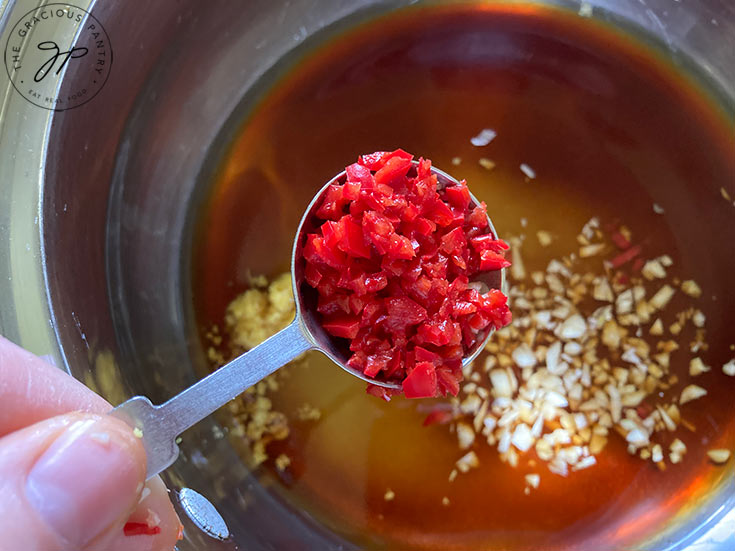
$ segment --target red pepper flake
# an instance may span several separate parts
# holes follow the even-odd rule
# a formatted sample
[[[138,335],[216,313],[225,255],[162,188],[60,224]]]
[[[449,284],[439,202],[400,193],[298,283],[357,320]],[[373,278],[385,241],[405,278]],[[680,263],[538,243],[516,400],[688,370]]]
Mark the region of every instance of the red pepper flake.
[[[423,422],[423,426],[428,426],[436,424],[443,425],[450,423],[454,418],[454,412],[449,410],[445,410],[437,409],[428,414]]]
[[[612,259],[610,263],[613,268],[618,268],[623,265],[630,261],[640,254],[642,249],[640,245],[636,245],[621,253]]]
[[[649,404],[644,401],[635,408],[638,415],[642,420],[646,419],[653,411],[653,407]]]
[[[146,523],[142,522],[127,522],[124,526],[123,531],[125,536],[146,535],[155,535],[160,534],[161,530],[160,526],[150,526]]]
[[[611,234],[619,229],[621,222],[621,220],[616,218],[617,219],[612,220],[608,222],[604,223],[603,229],[609,234]]]
[[[619,231],[614,231],[610,237],[613,242],[619,249],[623,250],[627,249],[631,246],[631,242]]]
[[[626,274],[622,272],[616,272],[615,276],[614,277],[614,282],[621,285],[629,285],[630,283],[630,277]]]
[[[504,256],[508,245],[493,235],[488,225],[485,202],[474,206],[465,181],[439,190],[429,159],[420,159],[415,166],[412,154],[397,150],[363,155],[358,162],[347,167],[345,182],[330,186],[315,214],[323,221],[316,232],[307,235],[303,250],[306,283],[318,291],[317,307],[324,329],[334,337],[347,340],[352,354],[346,364],[372,378],[401,383],[404,394],[410,398],[456,395],[462,378],[461,359],[490,329],[504,327],[512,320],[506,297],[498,289],[482,293],[469,284],[479,273],[501,269],[511,264]],[[366,392],[387,400],[395,393],[370,384]]]
[[[642,268],[644,264],[644,260],[641,258],[636,258],[632,266],[632,271],[637,272],[639,272]]]

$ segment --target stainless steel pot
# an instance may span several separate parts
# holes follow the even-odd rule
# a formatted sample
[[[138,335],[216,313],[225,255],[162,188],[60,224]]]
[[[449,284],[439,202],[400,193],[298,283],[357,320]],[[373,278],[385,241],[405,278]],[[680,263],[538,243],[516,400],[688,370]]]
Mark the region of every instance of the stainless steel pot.
[[[146,394],[159,403],[193,382],[203,367],[203,355],[192,324],[189,272],[192,220],[207,191],[212,149],[220,149],[258,96],[289,67],[298,51],[321,42],[341,29],[413,1],[319,0],[229,2],[225,1],[117,2],[77,0],[74,5],[90,12],[108,33],[111,65],[109,77],[93,99],[77,108],[56,112],[34,104],[10,82],[10,73],[0,73],[0,332],[65,369],[116,404],[134,394]],[[196,530],[188,530],[180,549],[230,547],[236,542],[248,549],[357,549],[268,492],[241,463],[212,418],[193,428],[183,443],[181,459],[165,474],[167,484],[175,490],[189,485],[208,497],[221,512],[233,535],[229,542],[219,543]],[[608,21],[648,40],[685,69],[696,72],[731,115],[735,110],[735,6],[730,0],[597,0],[586,2],[553,0],[546,2]],[[630,548],[655,549],[696,548],[735,549],[735,474],[731,462],[726,474],[697,507],[672,519],[652,541],[630,543]],[[17,22],[39,2],[0,2],[2,45],[8,44]],[[70,66],[58,75],[57,91],[71,91],[91,81]],[[43,32],[68,34],[70,27],[60,24]]]

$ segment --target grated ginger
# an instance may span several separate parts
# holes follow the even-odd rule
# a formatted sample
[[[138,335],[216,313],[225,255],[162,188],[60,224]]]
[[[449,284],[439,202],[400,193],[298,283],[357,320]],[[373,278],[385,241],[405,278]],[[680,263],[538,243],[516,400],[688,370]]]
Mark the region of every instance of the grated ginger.
[[[247,290],[232,301],[227,308],[225,319],[227,331],[233,344],[238,347],[247,350],[256,346],[266,339],[285,327],[293,320],[295,313],[295,306],[292,291],[290,273],[284,273],[276,278],[266,289],[259,289],[255,288]]]
[[[269,283],[262,275],[250,279],[254,287],[242,293],[228,305],[225,317],[225,331],[228,336],[233,355],[249,350],[288,325],[294,319],[295,307],[289,273],[284,273]],[[244,439],[250,450],[250,467],[255,467],[269,459],[267,447],[270,442],[286,439],[290,435],[289,421],[285,414],[275,410],[268,395],[279,388],[279,374],[273,374],[247,390],[227,405],[231,415],[229,431],[231,436]],[[214,346],[210,348],[210,358],[217,367],[225,363],[224,355],[217,347],[222,341],[214,328],[207,336]],[[290,458],[283,453],[276,458],[276,466],[279,471],[285,470],[290,464]]]

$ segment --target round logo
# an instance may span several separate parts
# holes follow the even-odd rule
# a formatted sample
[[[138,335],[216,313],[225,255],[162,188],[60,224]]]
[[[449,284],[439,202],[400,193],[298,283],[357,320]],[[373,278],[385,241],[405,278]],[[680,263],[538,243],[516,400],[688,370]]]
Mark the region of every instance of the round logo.
[[[41,6],[23,15],[12,29],[5,47],[5,66],[11,82],[17,91],[30,102],[40,107],[56,111],[62,111],[79,106],[91,100],[106,83],[112,64],[112,50],[109,38],[101,23],[87,11],[70,4],[54,3]]]

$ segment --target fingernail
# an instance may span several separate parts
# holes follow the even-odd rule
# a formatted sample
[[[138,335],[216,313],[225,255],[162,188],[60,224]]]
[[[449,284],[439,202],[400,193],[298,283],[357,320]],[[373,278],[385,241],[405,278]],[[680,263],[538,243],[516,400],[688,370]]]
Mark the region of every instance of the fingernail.
[[[75,422],[59,437],[35,463],[26,481],[26,492],[28,501],[47,525],[66,541],[75,546],[83,546],[101,533],[119,518],[126,514],[137,501],[137,490],[140,486],[144,474],[132,450],[132,437],[105,420],[97,419],[86,419]]]

